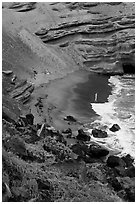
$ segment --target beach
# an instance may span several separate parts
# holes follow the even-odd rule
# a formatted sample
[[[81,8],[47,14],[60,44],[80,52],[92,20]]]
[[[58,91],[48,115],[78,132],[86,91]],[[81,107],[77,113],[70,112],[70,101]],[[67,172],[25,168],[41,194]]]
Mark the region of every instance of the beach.
[[[61,128],[61,126],[69,127],[66,123],[63,118],[67,115],[71,115],[76,118],[80,122],[83,124],[93,120],[98,116],[92,108],[90,104],[91,102],[95,100],[95,94],[98,93],[98,101],[96,102],[102,102],[100,103],[106,102],[108,97],[111,93],[111,88],[108,84],[108,79],[110,78],[106,76],[102,76],[86,71],[84,71],[80,70],[82,71],[77,71],[72,74],[68,74],[67,76],[62,79],[56,80],[50,83],[47,87],[47,92],[46,92],[48,96],[46,102],[56,107],[53,111],[52,115],[54,126],[55,124],[57,128]]]

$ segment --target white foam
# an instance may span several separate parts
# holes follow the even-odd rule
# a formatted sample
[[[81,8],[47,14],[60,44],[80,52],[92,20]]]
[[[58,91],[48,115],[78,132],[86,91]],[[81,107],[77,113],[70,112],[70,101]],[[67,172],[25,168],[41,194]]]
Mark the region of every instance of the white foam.
[[[106,143],[107,147],[114,149],[114,148],[122,153],[119,154],[123,155],[128,153],[132,156],[134,157],[135,153],[134,136],[135,138],[134,131],[134,117],[133,115],[125,114],[127,117],[123,118],[124,119],[118,117],[118,112],[119,110],[117,106],[116,108],[116,103],[120,96],[121,96],[121,92],[123,87],[119,76],[114,76],[110,78],[109,81],[113,88],[112,93],[113,94],[109,96],[108,101],[107,103],[100,103],[102,104],[96,103],[92,103],[91,102],[92,108],[97,114],[101,116],[101,118],[100,123],[103,125],[107,125],[108,127],[106,130],[109,136],[109,137],[106,138],[96,139],[96,141]],[[113,124],[117,124],[119,125],[121,129],[118,131],[114,133],[109,130],[109,129]],[[91,133],[92,129],[91,129],[87,131]],[[100,121],[96,121],[94,122],[98,122]]]

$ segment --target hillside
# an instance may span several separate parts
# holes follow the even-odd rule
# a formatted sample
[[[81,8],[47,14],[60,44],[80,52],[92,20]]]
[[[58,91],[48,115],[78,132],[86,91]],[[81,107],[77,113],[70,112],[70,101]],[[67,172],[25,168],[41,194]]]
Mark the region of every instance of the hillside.
[[[49,3],[35,2],[17,2],[11,3],[2,2],[2,124],[3,134],[2,138],[3,144],[3,201],[22,202],[28,201],[37,202],[60,202],[58,201],[67,202],[108,202],[134,201],[134,170],[133,161],[130,155],[123,158],[118,158],[118,163],[112,167],[106,160],[111,155],[108,149],[95,143],[89,143],[89,136],[82,130],[84,126],[80,121],[68,115],[61,121],[62,113],[67,105],[67,101],[71,94],[71,86],[83,80],[79,71],[85,73],[85,79],[87,76],[86,70],[95,73],[110,76],[112,75],[135,74],[135,3],[123,2],[53,2]],[[69,145],[72,138],[73,145]],[[79,138],[84,136],[87,140]]]

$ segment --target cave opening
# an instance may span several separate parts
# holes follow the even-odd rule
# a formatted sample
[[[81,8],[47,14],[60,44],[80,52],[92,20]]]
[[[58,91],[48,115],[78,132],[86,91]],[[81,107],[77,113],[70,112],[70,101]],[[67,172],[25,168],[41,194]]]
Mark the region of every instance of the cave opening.
[[[122,64],[124,73],[127,74],[135,74],[135,65],[131,63],[125,62],[127,63],[124,63]]]

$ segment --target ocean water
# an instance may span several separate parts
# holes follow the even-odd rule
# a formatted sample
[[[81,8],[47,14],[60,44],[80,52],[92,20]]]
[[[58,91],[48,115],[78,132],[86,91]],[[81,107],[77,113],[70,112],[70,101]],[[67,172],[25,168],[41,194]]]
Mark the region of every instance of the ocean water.
[[[108,138],[94,138],[91,136],[93,140],[95,140],[99,143],[103,144],[113,151],[114,150],[117,154],[122,156],[126,154],[130,154],[133,157],[135,157],[135,81],[134,76],[128,75],[124,75],[126,76],[111,76],[108,81],[109,81],[109,86],[113,87],[112,88],[112,92],[110,96],[109,94],[108,101],[109,102],[101,103],[97,102],[99,101],[93,102],[91,103],[92,109],[99,115],[98,119],[93,122],[90,124],[90,128],[88,128],[88,132],[92,133],[91,132],[94,127],[99,128],[106,130],[108,134]],[[118,131],[114,133],[109,130],[110,127],[116,123],[122,128]]]

